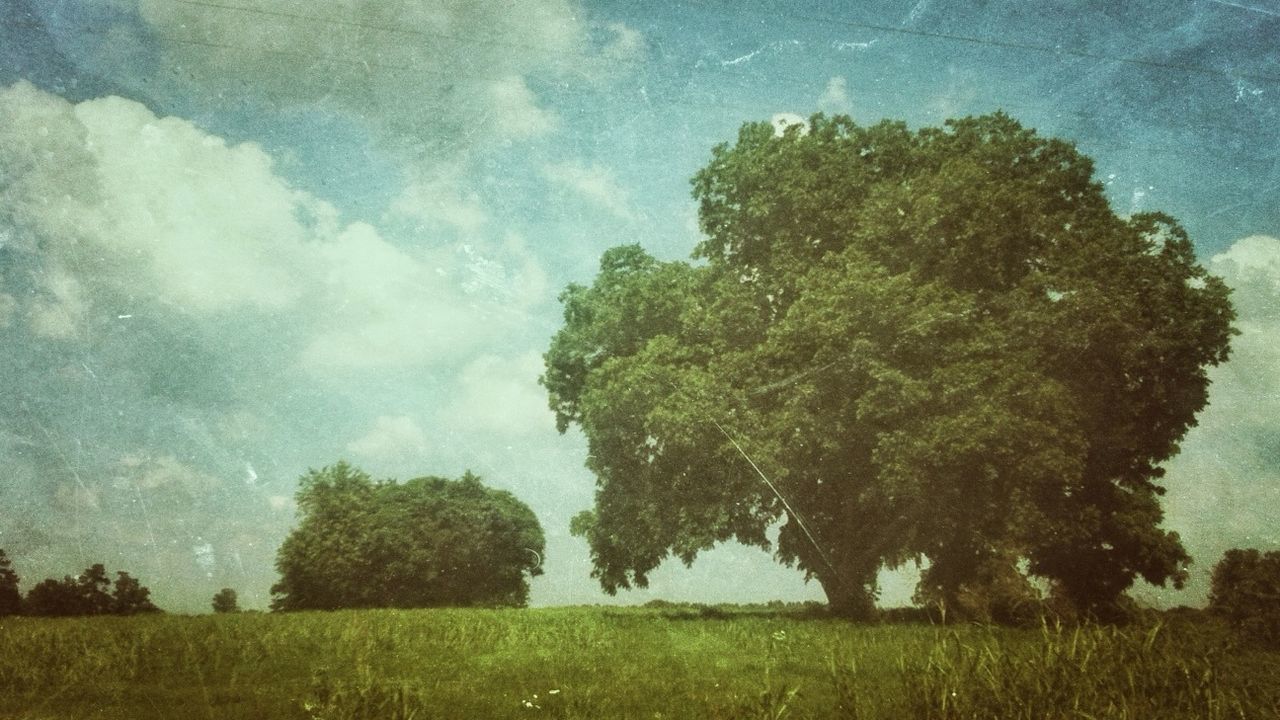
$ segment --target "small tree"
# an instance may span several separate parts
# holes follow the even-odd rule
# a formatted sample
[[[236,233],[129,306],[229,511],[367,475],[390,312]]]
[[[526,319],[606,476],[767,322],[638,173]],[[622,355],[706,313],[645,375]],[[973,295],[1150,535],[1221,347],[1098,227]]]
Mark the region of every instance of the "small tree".
[[[126,572],[120,571],[117,575],[112,595],[111,612],[118,615],[128,615],[161,612],[150,600],[150,590]]]
[[[528,578],[539,574],[545,538],[534,513],[512,494],[483,486],[479,477],[468,472],[458,481],[434,477],[417,478],[403,483],[378,481],[344,462],[303,476],[296,499],[303,519],[281,546],[276,563],[282,579],[272,589],[274,610],[398,607],[525,605],[528,595]]]
[[[13,569],[10,561],[3,549],[0,549],[0,617],[19,614],[22,609],[22,599],[19,587],[19,577]]]
[[[1209,607],[1256,640],[1271,645],[1280,645],[1280,551],[1262,553],[1255,549],[1231,549],[1226,552],[1213,570]]]
[[[237,594],[235,590],[230,588],[223,588],[213,596],[212,603],[212,608],[214,613],[232,613],[239,612]]]

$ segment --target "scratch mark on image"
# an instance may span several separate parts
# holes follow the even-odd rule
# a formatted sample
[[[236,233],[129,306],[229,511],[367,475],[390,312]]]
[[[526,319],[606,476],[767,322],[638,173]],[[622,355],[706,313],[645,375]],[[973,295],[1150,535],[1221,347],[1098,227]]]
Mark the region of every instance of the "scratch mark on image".
[[[132,482],[136,500],[139,506],[144,523],[147,532],[149,544],[152,550],[152,558],[154,569],[158,575],[161,571],[159,560],[159,549],[147,505],[145,499],[141,493],[141,489],[136,479]]]
[[[720,62],[722,66],[732,66],[741,64],[749,61],[761,52],[765,48],[761,48],[734,59]]]
[[[1274,17],[1280,17],[1280,12],[1278,12],[1267,9],[1231,2],[1227,0],[1209,0],[1209,2],[1257,13]]]

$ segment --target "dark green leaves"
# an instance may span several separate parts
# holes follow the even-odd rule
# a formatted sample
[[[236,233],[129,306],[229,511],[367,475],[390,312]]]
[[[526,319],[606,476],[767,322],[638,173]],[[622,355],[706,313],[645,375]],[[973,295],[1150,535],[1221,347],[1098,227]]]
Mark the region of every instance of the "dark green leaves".
[[[113,585],[104,566],[100,564],[94,564],[75,578],[64,576],[62,580],[48,578],[34,586],[27,594],[23,608],[25,614],[39,616],[129,615],[160,612],[150,599],[150,590],[126,572],[119,571]]]
[[[1181,582],[1188,559],[1175,535],[1159,528],[1159,464],[1169,458],[1207,400],[1207,367],[1226,360],[1233,316],[1225,287],[1197,264],[1190,240],[1174,220],[1159,214],[1117,218],[1092,175],[1092,163],[1066,142],[1043,138],[1000,113],[913,132],[897,122],[862,128],[847,118],[814,116],[805,132],[748,123],[733,146],[721,145],[692,181],[705,237],[694,253],[706,264],[660,263],[633,245],[608,251],[594,285],[565,290],[565,326],[551,342],[544,379],[562,431],[576,422],[590,441],[588,465],[598,477],[597,508],[574,525],[590,542],[597,574],[607,591],[639,583],[668,554],[689,562],[699,551],[730,537],[762,545],[766,527],[783,517],[777,555],[819,579],[837,604],[864,606],[879,567],[913,559],[929,561],[929,596],[950,601],[988,581],[1014,588],[1015,565],[1024,561],[1087,613],[1112,603],[1135,579]],[[736,438],[779,490],[773,494],[724,435]]]

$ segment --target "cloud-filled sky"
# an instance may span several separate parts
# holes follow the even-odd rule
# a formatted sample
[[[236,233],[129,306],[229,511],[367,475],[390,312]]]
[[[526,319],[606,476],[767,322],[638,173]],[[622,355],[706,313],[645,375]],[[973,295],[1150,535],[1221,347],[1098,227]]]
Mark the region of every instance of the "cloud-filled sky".
[[[381,477],[458,476],[468,468],[529,502],[549,535],[545,572],[533,585],[534,604],[619,601],[817,599],[821,592],[756,549],[719,547],[687,570],[674,561],[653,577],[653,587],[608,600],[590,578],[586,544],[568,535],[568,518],[592,503],[582,437],[558,434],[537,379],[547,341],[559,326],[558,292],[569,282],[589,282],[605,248],[638,241],[661,258],[685,258],[698,240],[688,179],[744,121],[846,112],[862,123],[897,117],[916,127],[1001,108],[1043,133],[1072,139],[1092,157],[1117,212],[1164,209],[1189,228],[1203,262],[1234,288],[1241,328],[1232,362],[1214,371],[1211,404],[1168,467],[1167,521],[1198,559],[1188,591],[1140,589],[1142,597],[1165,604],[1203,602],[1211,565],[1228,546],[1280,547],[1280,81],[1280,7],[1212,0],[1075,4],[1071,10],[1014,0],[769,3],[464,2],[377,0],[5,0],[0,16],[0,542],[28,583],[99,562],[140,575],[164,608],[197,612],[221,586],[236,587],[246,606],[266,605],[275,549],[294,521],[292,496],[299,474],[345,458]],[[886,602],[909,598],[911,578],[886,578]]]

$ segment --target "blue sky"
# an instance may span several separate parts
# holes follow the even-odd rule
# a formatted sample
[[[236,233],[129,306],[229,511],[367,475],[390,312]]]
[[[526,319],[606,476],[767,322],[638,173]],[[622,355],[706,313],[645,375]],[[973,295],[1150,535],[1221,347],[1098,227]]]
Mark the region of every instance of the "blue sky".
[[[585,544],[567,535],[568,518],[592,502],[582,437],[557,434],[539,386],[540,354],[560,323],[556,294],[569,282],[588,282],[606,248],[636,241],[663,258],[685,258],[699,238],[687,180],[744,121],[820,111],[931,126],[949,117],[1003,109],[1044,134],[1071,138],[1091,157],[1118,213],[1164,209],[1188,227],[1204,262],[1236,288],[1243,332],[1233,362],[1216,371],[1212,404],[1169,468],[1168,525],[1182,533],[1198,561],[1187,593],[1139,589],[1153,603],[1202,602],[1207,570],[1227,546],[1277,546],[1280,301],[1280,10],[1272,0],[1105,3],[883,1],[852,3],[304,2],[300,0],[4,0],[0,42],[0,541],[28,582],[100,561],[143,577],[164,607],[199,612],[219,587],[236,587],[246,605],[265,605],[275,547],[293,522],[292,490],[302,471],[346,458],[380,476],[457,475],[468,468],[530,502],[549,535],[546,572],[532,588],[535,604],[607,601],[590,578]],[[758,551],[727,547],[656,574],[651,588],[612,601],[817,599],[821,593]],[[906,600],[910,578],[886,578],[886,601]]]

